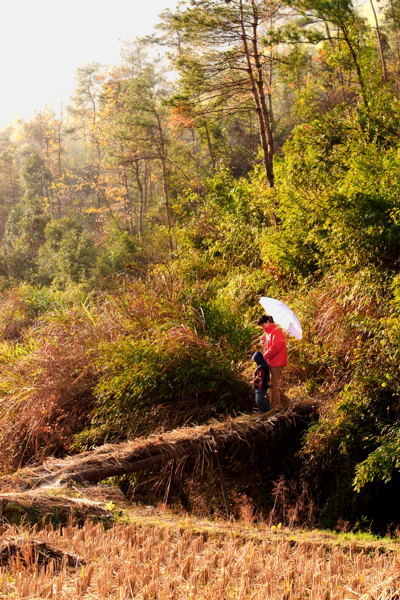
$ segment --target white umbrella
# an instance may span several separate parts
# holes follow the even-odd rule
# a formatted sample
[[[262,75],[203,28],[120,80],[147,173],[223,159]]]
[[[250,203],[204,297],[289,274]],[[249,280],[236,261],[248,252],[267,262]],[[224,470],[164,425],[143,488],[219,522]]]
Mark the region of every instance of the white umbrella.
[[[287,305],[276,299],[268,297],[261,297],[259,301],[261,305],[264,309],[266,314],[272,316],[274,320],[274,322],[281,326],[286,332],[298,339],[302,339],[302,328],[299,319]]]

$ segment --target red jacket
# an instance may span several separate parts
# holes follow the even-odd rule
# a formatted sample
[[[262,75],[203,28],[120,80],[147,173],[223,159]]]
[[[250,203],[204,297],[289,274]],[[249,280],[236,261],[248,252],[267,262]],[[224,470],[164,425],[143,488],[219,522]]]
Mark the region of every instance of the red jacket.
[[[287,365],[287,351],[286,338],[284,332],[274,323],[270,323],[265,333],[260,337],[264,347],[263,355],[265,360],[270,367],[283,367]]]

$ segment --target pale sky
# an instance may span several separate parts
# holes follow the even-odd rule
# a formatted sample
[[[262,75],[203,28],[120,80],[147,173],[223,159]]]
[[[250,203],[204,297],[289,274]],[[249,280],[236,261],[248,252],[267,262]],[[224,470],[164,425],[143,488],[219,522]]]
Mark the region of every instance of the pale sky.
[[[75,87],[75,75],[77,69],[91,62],[115,65],[119,64],[122,41],[131,41],[140,36],[151,33],[160,13],[167,8],[175,8],[178,0],[0,0],[0,79],[1,83],[0,108],[0,129],[19,117],[29,121],[35,112],[50,106],[58,112],[61,103],[66,105]]]

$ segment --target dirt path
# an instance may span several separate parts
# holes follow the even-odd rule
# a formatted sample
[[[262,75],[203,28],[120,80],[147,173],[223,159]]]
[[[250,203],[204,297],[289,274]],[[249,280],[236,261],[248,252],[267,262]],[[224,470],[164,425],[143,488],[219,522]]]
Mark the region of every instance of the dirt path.
[[[285,412],[270,411],[264,415],[256,414],[247,414],[206,425],[182,428],[160,435],[152,435],[147,438],[138,438],[132,441],[118,444],[108,444],[90,451],[60,459],[48,459],[43,465],[18,471],[12,476],[0,478],[0,491],[19,491],[49,486],[67,487],[76,483],[94,483],[110,477],[136,472],[149,468],[158,467],[173,459],[195,457],[212,466],[215,457],[232,447],[244,444],[248,446],[260,439],[274,441],[281,436],[289,435],[290,431],[309,420],[314,413],[314,404],[302,402]]]

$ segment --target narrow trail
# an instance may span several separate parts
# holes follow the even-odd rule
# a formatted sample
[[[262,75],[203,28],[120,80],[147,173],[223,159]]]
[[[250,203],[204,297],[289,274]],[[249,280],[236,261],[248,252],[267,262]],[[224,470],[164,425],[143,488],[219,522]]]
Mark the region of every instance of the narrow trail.
[[[0,477],[0,518],[15,523],[25,521],[36,523],[46,520],[54,523],[67,521],[71,515],[80,522],[89,519],[109,522],[114,517],[108,508],[109,504],[124,508],[124,497],[110,498],[106,488],[96,484],[107,478],[141,471],[146,469],[161,470],[162,466],[172,461],[194,460],[203,470],[217,468],[221,471],[220,461],[227,453],[238,450],[244,445],[249,448],[261,441],[266,446],[291,435],[294,429],[304,426],[315,414],[315,403],[302,401],[283,412],[271,411],[265,414],[246,414],[200,426],[184,427],[164,433],[121,443],[103,445],[93,450],[59,459],[50,458],[39,466],[21,469],[12,475]]]
[[[173,459],[194,457],[205,462],[213,456],[222,454],[233,445],[250,444],[262,436],[266,442],[274,440],[299,424],[309,420],[315,413],[315,406],[310,402],[302,402],[283,412],[270,411],[264,415],[258,414],[246,414],[205,425],[181,428],[158,435],[152,435],[146,438],[137,438],[131,441],[114,444],[107,444],[86,452],[60,459],[51,458],[45,461],[42,465],[17,471],[13,476],[0,478],[0,491],[3,487],[25,490],[49,486],[67,486],[74,483],[95,483],[109,477],[138,472],[151,467],[160,466]]]

